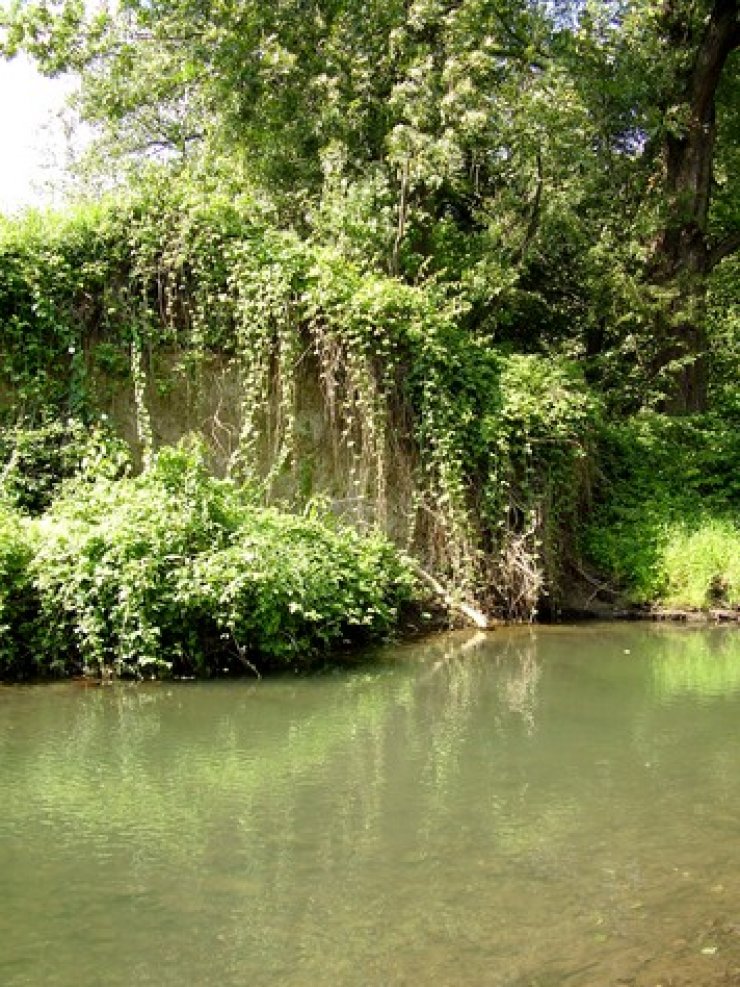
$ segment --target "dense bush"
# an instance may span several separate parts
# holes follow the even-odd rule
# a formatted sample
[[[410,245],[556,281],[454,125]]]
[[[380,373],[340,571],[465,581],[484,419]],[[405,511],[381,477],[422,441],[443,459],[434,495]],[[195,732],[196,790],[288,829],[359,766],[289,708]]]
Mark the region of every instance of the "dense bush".
[[[38,648],[40,643],[39,628],[37,621],[39,603],[30,572],[30,567],[35,547],[32,529],[27,520],[6,505],[0,502],[0,678],[15,678],[31,675],[38,671],[41,663]]]
[[[669,605],[700,607],[725,604],[740,605],[740,525],[726,518],[705,517],[694,524],[675,524],[668,529],[660,557],[666,580],[663,602]]]
[[[123,442],[99,426],[88,427],[78,420],[69,419],[65,421],[54,420],[34,426],[16,426],[0,430],[0,493],[7,502],[27,513],[38,514],[48,507],[64,481],[81,474],[105,475],[112,477],[122,475],[128,464],[128,451]]]
[[[220,671],[304,665],[319,652],[390,631],[396,622],[398,605],[410,594],[411,580],[394,549],[382,537],[363,537],[314,516],[298,517],[255,506],[246,494],[229,481],[210,478],[195,451],[163,449],[149,471],[134,479],[78,481],[38,523],[40,545],[32,565],[42,608],[46,652],[50,660],[78,660],[90,668],[130,674],[207,674]]]
[[[590,522],[584,529],[582,543],[589,560],[637,603],[663,603],[674,606],[702,606],[740,603],[738,564],[740,557],[740,433],[731,416],[673,419],[658,415],[641,415],[629,421],[611,425],[603,430],[600,457],[602,476],[598,502]]]

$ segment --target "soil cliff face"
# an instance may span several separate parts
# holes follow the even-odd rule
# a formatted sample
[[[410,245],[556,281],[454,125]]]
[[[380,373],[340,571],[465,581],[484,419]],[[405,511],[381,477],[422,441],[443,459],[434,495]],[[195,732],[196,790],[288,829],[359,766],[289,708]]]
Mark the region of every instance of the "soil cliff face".
[[[361,449],[361,438],[345,435],[342,422],[327,406],[314,357],[306,353],[295,375],[290,455],[284,457],[282,446],[286,424],[276,381],[269,401],[258,411],[259,433],[255,451],[257,475],[269,483],[269,499],[301,504],[316,496],[327,498],[333,510],[362,527],[378,525],[400,543],[406,544],[420,525],[414,502],[417,495],[415,450],[402,422],[389,424],[380,463]],[[196,435],[205,443],[210,466],[217,475],[225,475],[238,462],[245,419],[246,393],[238,360],[216,354],[198,357],[197,363],[176,349],[161,349],[148,355],[140,386],[129,371],[113,374],[99,368],[94,345],[86,355],[88,400],[95,416],[103,416],[131,448],[136,466],[141,467],[149,443],[153,450],[176,443],[187,436]],[[13,395],[6,389],[4,403],[10,404]]]

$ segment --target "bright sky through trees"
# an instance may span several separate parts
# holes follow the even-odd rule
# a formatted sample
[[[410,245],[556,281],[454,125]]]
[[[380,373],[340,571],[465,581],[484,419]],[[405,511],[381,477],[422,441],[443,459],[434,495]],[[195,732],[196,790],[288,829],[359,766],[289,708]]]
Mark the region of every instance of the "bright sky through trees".
[[[10,62],[0,61],[0,132],[3,138],[0,159],[0,212],[11,212],[28,205],[48,205],[55,201],[52,185],[55,178],[59,178],[65,155],[64,129],[59,114],[73,83],[62,79],[49,79],[41,76],[29,60],[22,55]]]

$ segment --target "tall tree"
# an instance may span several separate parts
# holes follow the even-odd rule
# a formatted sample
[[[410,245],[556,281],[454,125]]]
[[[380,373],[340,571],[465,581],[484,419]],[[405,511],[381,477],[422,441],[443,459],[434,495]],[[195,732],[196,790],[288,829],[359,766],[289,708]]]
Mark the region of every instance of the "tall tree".
[[[667,302],[658,321],[661,362],[671,371],[666,405],[675,412],[703,411],[707,397],[705,316],[704,307],[707,274],[726,256],[740,246],[740,225],[715,231],[712,226],[712,200],[716,189],[715,166],[718,129],[717,106],[722,86],[726,87],[725,99],[729,102],[740,98],[736,64],[727,66],[740,41],[739,7],[737,0],[714,0],[710,3],[690,3],[685,0],[664,0],[658,22],[659,35],[664,42],[672,65],[672,86],[663,105],[662,167],[663,171],[663,223],[656,238],[648,270],[649,277],[659,289],[668,289]]]

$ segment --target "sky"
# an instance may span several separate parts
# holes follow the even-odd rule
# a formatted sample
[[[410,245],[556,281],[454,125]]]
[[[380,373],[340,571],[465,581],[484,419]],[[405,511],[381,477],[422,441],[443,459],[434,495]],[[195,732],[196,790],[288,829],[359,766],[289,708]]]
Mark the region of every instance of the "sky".
[[[19,56],[11,62],[0,61],[0,212],[11,213],[25,206],[44,206],[59,201],[59,191],[55,194],[49,186],[61,175],[65,154],[64,129],[58,115],[74,83],[63,79],[47,79],[41,76],[25,56]]]

